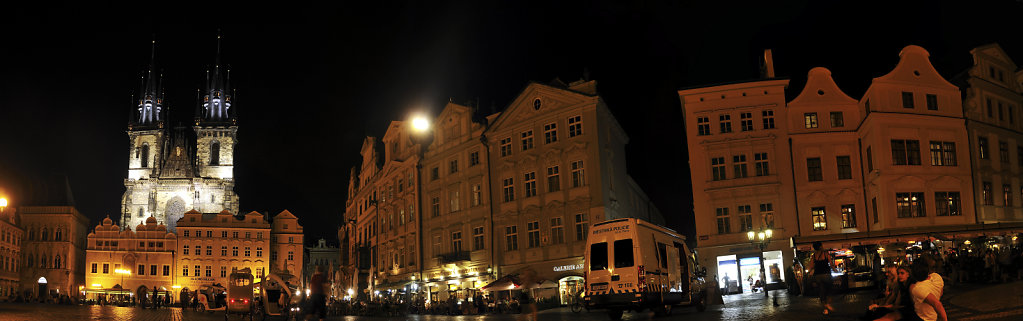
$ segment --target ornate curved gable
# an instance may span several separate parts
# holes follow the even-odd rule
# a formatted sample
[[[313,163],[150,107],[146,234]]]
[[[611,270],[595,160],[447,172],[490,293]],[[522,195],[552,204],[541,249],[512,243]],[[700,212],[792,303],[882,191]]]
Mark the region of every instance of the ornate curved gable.
[[[820,67],[812,68],[808,73],[807,82],[800,94],[796,98],[789,102],[789,106],[795,106],[810,105],[814,106],[827,105],[852,105],[854,108],[858,101],[845,94],[837,85],[831,76],[831,71],[826,68]]]
[[[894,69],[887,74],[883,76],[875,78],[874,82],[906,83],[910,84],[919,85],[923,84],[938,88],[959,88],[942,77],[929,61],[929,53],[924,48],[914,45],[909,45],[902,49],[899,55],[900,59]]]

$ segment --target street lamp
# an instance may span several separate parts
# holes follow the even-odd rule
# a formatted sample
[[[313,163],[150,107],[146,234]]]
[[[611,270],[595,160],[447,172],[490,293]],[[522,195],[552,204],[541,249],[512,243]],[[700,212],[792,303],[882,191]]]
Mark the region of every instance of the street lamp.
[[[423,199],[420,195],[422,192],[422,177],[423,173],[422,166],[422,161],[425,155],[426,146],[429,142],[430,138],[429,134],[431,127],[430,121],[426,117],[421,114],[416,114],[412,116],[411,122],[413,131],[413,141],[417,144],[416,175],[416,195],[418,199],[416,202],[417,209],[416,218],[419,232],[423,230],[423,207],[422,203]],[[424,264],[424,251],[419,251],[418,266],[420,279],[422,279]],[[420,246],[424,243],[423,234],[418,232],[419,236],[417,241]]]
[[[114,273],[122,275],[121,276],[121,280],[120,284],[122,288],[121,292],[122,291],[126,288],[123,281],[125,275],[130,275],[132,271],[125,269],[115,269]]]
[[[0,197],[0,213],[2,213],[8,205],[8,200],[5,198]]]
[[[751,244],[759,248],[761,259],[760,272],[763,277],[761,280],[765,295],[765,299],[769,297],[769,293],[767,289],[766,274],[763,259],[763,252],[768,246],[773,235],[773,229],[762,229],[758,232],[751,230],[747,232],[747,237]],[[773,303],[774,306],[778,306],[777,297],[775,297]]]

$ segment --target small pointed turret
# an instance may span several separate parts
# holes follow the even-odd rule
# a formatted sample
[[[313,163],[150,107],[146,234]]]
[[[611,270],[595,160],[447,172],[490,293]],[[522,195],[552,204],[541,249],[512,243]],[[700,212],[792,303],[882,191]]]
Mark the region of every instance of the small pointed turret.
[[[215,63],[212,70],[206,70],[206,77],[205,81],[206,87],[200,102],[199,110],[196,115],[196,125],[203,123],[227,123],[234,124],[236,121],[236,116],[234,110],[232,110],[232,96],[230,90],[230,70],[224,67],[221,62],[221,41],[222,37],[218,29]]]
[[[163,104],[164,94],[161,82],[162,80],[162,74],[157,76],[155,65],[155,40],[152,41],[151,58],[147,71],[141,78],[138,98],[130,125],[132,127],[162,127],[163,123]]]

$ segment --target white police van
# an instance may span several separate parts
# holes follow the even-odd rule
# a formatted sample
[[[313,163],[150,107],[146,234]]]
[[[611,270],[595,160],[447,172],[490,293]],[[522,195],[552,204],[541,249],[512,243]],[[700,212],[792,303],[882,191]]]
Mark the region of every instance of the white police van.
[[[649,308],[661,315],[669,314],[674,306],[696,306],[700,312],[706,308],[705,269],[698,266],[686,244],[683,236],[672,230],[636,218],[626,218],[607,221],[592,225],[589,231],[585,253],[586,292],[585,301],[589,309],[607,309],[612,320],[619,320],[625,310],[641,311]]]

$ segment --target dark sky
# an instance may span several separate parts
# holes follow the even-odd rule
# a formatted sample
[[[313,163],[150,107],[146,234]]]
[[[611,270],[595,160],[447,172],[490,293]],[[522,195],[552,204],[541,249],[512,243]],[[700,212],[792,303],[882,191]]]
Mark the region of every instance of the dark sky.
[[[202,83],[203,70],[214,61],[217,28],[223,29],[223,62],[231,66],[240,126],[235,174],[243,211],[293,211],[312,237],[333,239],[345,201],[349,169],[359,161],[359,149],[364,135],[381,136],[390,120],[402,119],[414,109],[436,113],[449,98],[460,103],[477,99],[483,109],[503,110],[529,81],[577,80],[586,69],[631,139],[627,149],[628,170],[668,219],[670,226],[692,235],[691,190],[677,89],[685,87],[758,77],[758,57],[764,48],[773,48],[778,76],[790,78],[789,96],[798,95],[810,67],[829,67],[840,87],[855,99],[861,96],[872,78],[887,73],[897,61],[899,49],[912,43],[925,47],[941,73],[950,78],[970,65],[969,48],[998,41],[1016,61],[1023,63],[1023,45],[1016,22],[1023,12],[1021,1],[917,2],[826,1],[788,2],[673,1],[635,3],[630,1],[474,3],[447,5],[423,0],[412,4],[367,2],[320,4],[276,1],[271,7],[248,4],[191,6],[182,8],[94,2],[44,3],[45,7],[10,7],[0,17],[0,193],[9,195],[15,205],[26,203],[31,185],[55,174],[68,175],[79,210],[96,222],[106,215],[117,218],[127,170],[127,121],[138,79],[148,63],[152,38],[157,40],[156,64],[164,73],[172,124],[187,123],[195,109],[195,91]]]

